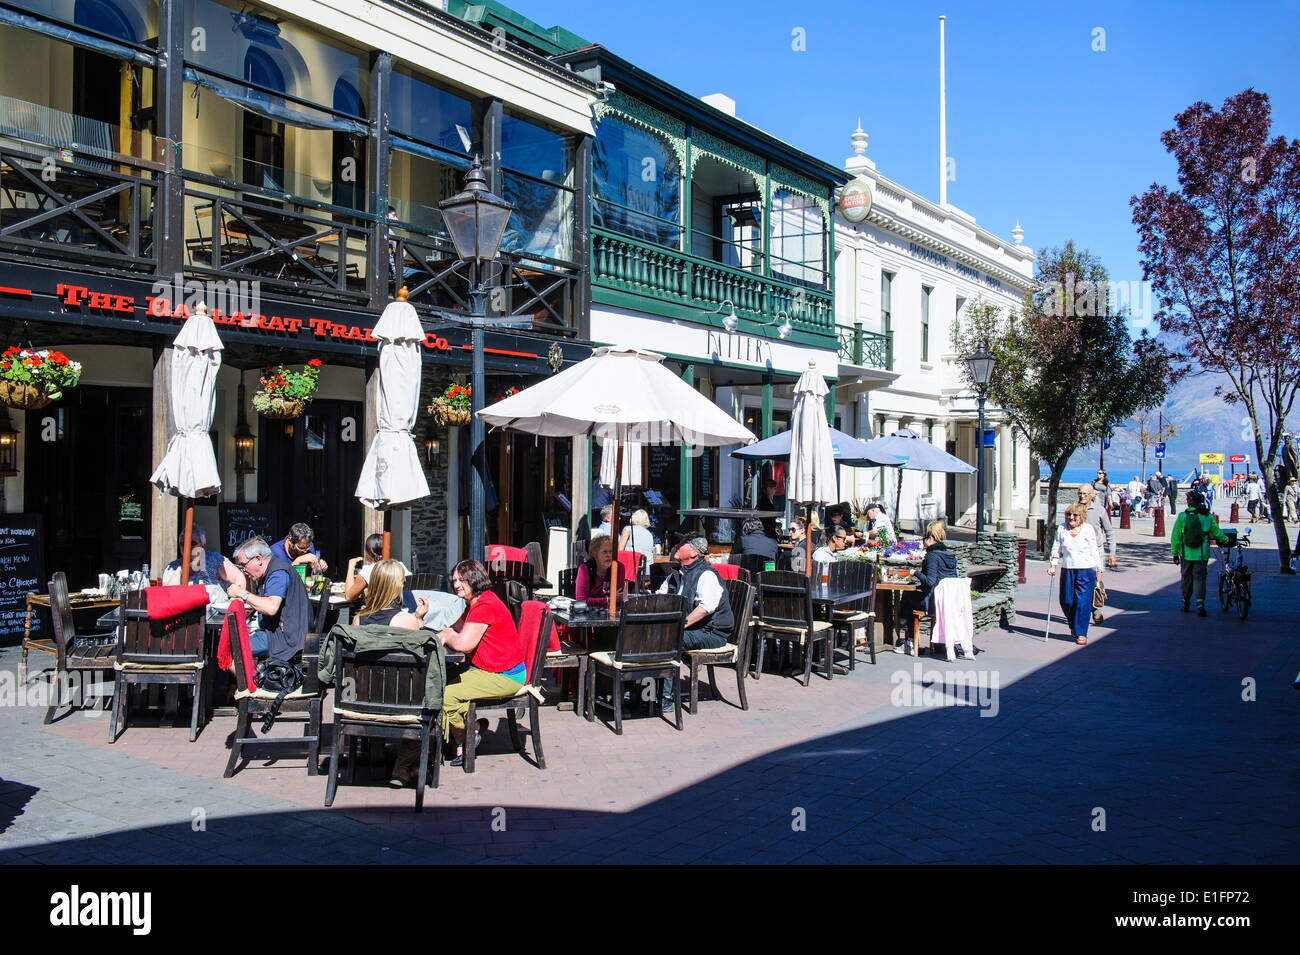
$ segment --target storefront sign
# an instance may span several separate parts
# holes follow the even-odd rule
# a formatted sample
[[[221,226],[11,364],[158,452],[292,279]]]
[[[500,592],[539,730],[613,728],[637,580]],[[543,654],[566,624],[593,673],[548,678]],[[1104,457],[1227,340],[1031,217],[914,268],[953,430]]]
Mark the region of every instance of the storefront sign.
[[[1223,464],[1225,461],[1225,455],[1222,453],[1199,453],[1199,464]]]
[[[0,635],[13,637],[24,635],[26,615],[26,596],[28,592],[45,593],[46,585],[43,564],[43,519],[40,513],[8,514],[0,517]],[[41,613],[32,614],[31,636],[36,637],[41,629]]]
[[[274,508],[269,505],[256,503],[240,503],[224,502],[219,505],[219,529],[222,553],[231,554],[239,544],[253,537],[260,537],[270,544],[278,539],[280,532],[274,525]]]
[[[874,198],[872,187],[869,181],[864,179],[855,179],[843,187],[839,204],[840,212],[847,221],[857,223],[864,221],[868,216],[872,207]]]
[[[1249,456],[1244,454],[1232,454],[1228,456],[1228,462],[1232,464],[1241,464],[1249,462]]]

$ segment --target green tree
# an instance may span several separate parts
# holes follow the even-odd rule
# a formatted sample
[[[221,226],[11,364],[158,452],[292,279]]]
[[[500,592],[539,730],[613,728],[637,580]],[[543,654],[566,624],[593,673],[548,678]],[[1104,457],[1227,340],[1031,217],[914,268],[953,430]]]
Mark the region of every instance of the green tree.
[[[1135,342],[1124,315],[1112,307],[1106,271],[1096,256],[1068,240],[1062,248],[1048,250],[1039,257],[1036,270],[1040,288],[1026,297],[1019,311],[1005,311],[981,299],[969,304],[953,325],[952,341],[962,360],[982,347],[997,360],[987,389],[990,400],[1002,409],[1025,436],[1033,454],[1051,467],[1046,526],[1055,527],[1060,479],[1073,452],[1092,443],[1140,410],[1161,403],[1177,373],[1172,356],[1144,332]],[[972,387],[964,361],[958,364]]]

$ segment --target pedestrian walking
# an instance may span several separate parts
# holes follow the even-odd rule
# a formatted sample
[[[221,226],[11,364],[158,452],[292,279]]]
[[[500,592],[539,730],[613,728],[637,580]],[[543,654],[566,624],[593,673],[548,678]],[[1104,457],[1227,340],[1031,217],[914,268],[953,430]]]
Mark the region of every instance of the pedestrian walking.
[[[1205,507],[1204,498],[1199,492],[1192,491],[1187,496],[1187,508],[1175,521],[1170,540],[1171,552],[1175,561],[1180,564],[1181,580],[1182,612],[1189,612],[1191,599],[1195,598],[1198,617],[1207,616],[1205,605],[1207,568],[1212,540],[1224,545],[1228,545],[1228,538],[1220,529],[1216,517]]]
[[[1244,491],[1251,524],[1254,524],[1260,515],[1264,486],[1262,480],[1253,472],[1248,475]]]
[[[1295,477],[1291,477],[1286,486],[1283,493],[1283,501],[1287,521],[1293,523],[1300,519],[1300,484]]]
[[[1147,510],[1152,511],[1162,506],[1163,496],[1166,490],[1166,485],[1163,473],[1159,470],[1150,477],[1147,483]]]
[[[1116,567],[1116,541],[1109,515],[1102,501],[1094,492],[1094,486],[1083,484],[1078,489],[1079,501],[1086,509],[1086,523],[1093,529],[1103,553],[1106,557],[1107,567]],[[1100,607],[1093,607],[1092,623],[1099,624],[1103,622],[1103,616]]]
[[[1172,515],[1176,514],[1176,503],[1178,495],[1178,483],[1172,474],[1166,477],[1166,496],[1170,514]]]
[[[1048,575],[1054,576],[1059,565],[1061,569],[1060,604],[1072,637],[1078,645],[1085,645],[1092,608],[1093,593],[1103,569],[1101,548],[1096,533],[1087,521],[1087,509],[1080,503],[1074,503],[1066,509],[1064,522],[1058,526],[1050,557]]]

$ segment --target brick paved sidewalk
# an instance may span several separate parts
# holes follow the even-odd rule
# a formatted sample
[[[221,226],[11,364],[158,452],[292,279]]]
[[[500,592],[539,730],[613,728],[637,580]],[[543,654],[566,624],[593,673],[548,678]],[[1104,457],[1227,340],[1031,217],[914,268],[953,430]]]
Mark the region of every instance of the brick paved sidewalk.
[[[751,710],[708,701],[680,734],[654,717],[631,719],[623,736],[549,707],[542,713],[549,770],[542,772],[509,752],[504,725],[489,732],[474,776],[445,766],[441,788],[427,792],[424,814],[412,813],[412,793],[373,785],[340,786],[334,808],[322,809],[325,778],[306,776],[302,758],[253,764],[229,781],[220,778],[233,719],[216,719],[192,745],[182,728],[133,727],[113,746],[106,744],[106,718],[74,714],[43,728],[41,708],[0,706],[0,863],[127,862],[456,862],[509,860],[533,862],[1138,862],[1275,863],[1300,861],[1300,817],[1293,807],[1300,695],[1289,686],[1300,668],[1298,580],[1260,572],[1251,619],[1199,618],[1177,612],[1177,569],[1145,526],[1121,537],[1122,569],[1107,574],[1112,606],[1085,648],[1067,642],[1056,609],[1053,640],[1042,641],[1047,582],[1043,564],[1032,563],[1014,629],[981,635],[975,663],[882,654],[878,665],[804,687],[772,674],[748,683]],[[922,683],[971,670],[997,688],[984,707],[938,705],[913,683],[918,668]],[[0,679],[13,680],[18,650],[0,650]],[[720,683],[728,701],[737,697],[728,671]],[[1253,680],[1255,701],[1242,700],[1246,679]]]

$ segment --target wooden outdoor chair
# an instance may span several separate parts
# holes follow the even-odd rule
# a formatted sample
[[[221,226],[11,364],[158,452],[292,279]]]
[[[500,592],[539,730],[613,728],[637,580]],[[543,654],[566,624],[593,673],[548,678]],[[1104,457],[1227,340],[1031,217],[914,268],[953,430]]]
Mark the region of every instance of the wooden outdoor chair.
[[[731,641],[721,648],[692,650],[685,651],[690,669],[691,692],[689,712],[694,716],[698,711],[699,668],[707,666],[710,689],[715,698],[722,699],[717,687],[714,667],[721,665],[734,665],[741,710],[748,710],[745,682],[753,640],[752,614],[756,590],[752,584],[739,580],[724,582],[734,621]]]
[[[444,574],[430,573],[416,573],[406,577],[405,588],[411,590],[444,591],[446,578]]]
[[[557,578],[557,587],[559,595],[574,598],[576,593],[576,581],[577,567],[571,567],[559,571]]]
[[[531,599],[531,588],[534,577],[533,566],[525,561],[505,560],[499,559],[486,562],[486,566],[491,584],[491,588],[504,603],[507,598],[506,584],[511,581],[519,582],[527,588]]]
[[[347,784],[354,783],[359,739],[370,738],[418,741],[420,746],[415,793],[415,812],[422,812],[425,785],[437,788],[441,763],[440,710],[423,708],[427,673],[440,649],[432,643],[424,661],[408,651],[381,651],[358,653],[339,646],[339,662],[333,702],[333,733],[324,806],[333,804],[339,775],[339,756],[345,737],[349,744]]]
[[[244,759],[243,749],[246,745],[299,749],[305,742],[307,749],[307,775],[318,775],[322,704],[322,693],[318,683],[316,659],[320,638],[317,634],[306,634],[302,662],[304,681],[299,688],[286,695],[281,704],[277,721],[285,717],[305,714],[305,736],[271,738],[254,736],[250,731],[252,719],[267,716],[278,694],[255,686],[255,663],[251,651],[245,615],[235,610],[236,600],[227,612],[225,624],[230,635],[230,644],[236,681],[237,724],[230,746],[231,752],[222,777],[231,777]]]
[[[602,651],[590,654],[586,700],[588,719],[592,719],[596,705],[613,707],[616,733],[622,735],[622,689],[624,683],[652,679],[671,678],[673,682],[676,728],[683,731],[680,674],[683,628],[687,610],[685,597],[678,594],[657,594],[630,598],[622,604],[615,651]],[[597,679],[600,675],[610,678],[612,702],[608,705],[596,699]]]
[[[505,583],[505,603],[518,627],[522,605],[530,599],[528,589],[522,582],[512,580]]]
[[[802,574],[786,571],[771,571],[758,575],[759,619],[756,623],[758,632],[757,671],[761,672],[766,641],[771,640],[788,653],[797,644],[803,652],[804,660],[803,686],[810,685],[813,648],[819,644],[823,647],[824,675],[828,681],[833,675],[832,622],[814,619],[809,578]]]
[[[546,769],[540,730],[540,704],[543,700],[542,681],[545,670],[549,635],[554,624],[552,615],[544,602],[528,600],[521,605],[519,634],[525,654],[526,675],[524,684],[510,697],[469,700],[466,721],[467,732],[463,748],[463,769],[467,774],[475,771],[476,747],[474,739],[478,716],[486,712],[504,711],[507,717],[509,732],[513,749],[526,759],[527,754],[519,732],[518,717],[527,710],[536,766],[542,770]]]
[[[860,627],[865,633],[872,664],[876,664],[876,653],[874,630],[875,567],[871,564],[858,561],[839,561],[830,565],[829,583],[832,588],[844,588],[863,589],[870,593],[867,597],[849,604],[833,608],[831,618],[835,634],[832,653],[838,653],[843,638],[848,652],[848,668],[851,672],[856,666],[856,633]]]
[[[78,672],[112,671],[119,651],[120,626],[114,631],[81,635],[76,633],[65,573],[58,570],[50,579],[48,586],[56,659],[54,666],[50,671],[52,701],[43,720],[46,725],[53,722],[62,705],[63,674]],[[75,706],[75,692],[68,702],[68,706]],[[81,705],[85,705],[84,692]]]
[[[589,664],[589,652],[583,645],[562,638],[558,641],[559,649],[547,652],[544,663],[546,670],[564,670],[577,669],[576,685],[577,689],[576,713],[587,718],[586,695],[587,672]],[[561,701],[565,699],[564,692],[565,683],[563,674],[556,674],[556,679],[560,682],[562,689]]]
[[[128,718],[127,695],[132,685],[189,686],[192,692],[189,741],[197,739],[199,715],[204,704],[206,606],[165,620],[150,620],[146,606],[146,590],[128,592],[122,611],[124,633],[121,651],[115,664],[115,684],[112,716],[109,727],[109,742],[113,743],[126,728]]]

